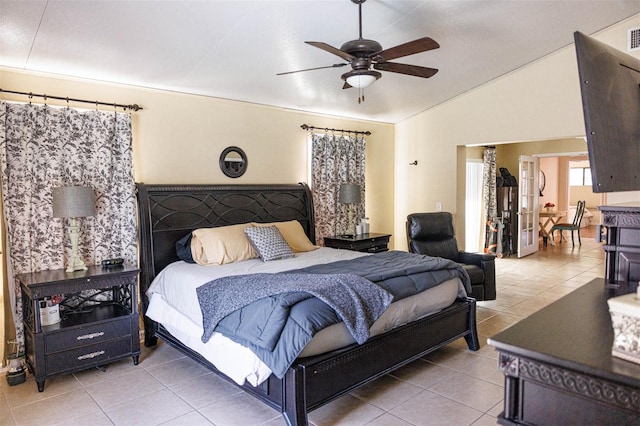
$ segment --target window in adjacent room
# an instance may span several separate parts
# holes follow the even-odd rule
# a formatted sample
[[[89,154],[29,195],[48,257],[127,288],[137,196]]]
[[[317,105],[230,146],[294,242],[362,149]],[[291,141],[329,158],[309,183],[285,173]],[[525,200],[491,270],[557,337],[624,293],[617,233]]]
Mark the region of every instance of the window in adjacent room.
[[[581,165],[575,165],[578,163],[570,162],[569,175],[569,186],[591,186],[591,170],[589,166]]]

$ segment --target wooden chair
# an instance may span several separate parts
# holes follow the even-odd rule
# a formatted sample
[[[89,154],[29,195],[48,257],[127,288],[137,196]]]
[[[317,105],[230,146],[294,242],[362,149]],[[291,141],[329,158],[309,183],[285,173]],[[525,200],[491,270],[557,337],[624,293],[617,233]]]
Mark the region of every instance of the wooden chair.
[[[586,201],[578,201],[574,218],[572,223],[558,223],[554,225],[551,229],[551,236],[554,240],[554,232],[559,229],[560,233],[560,243],[562,243],[563,236],[562,232],[566,230],[567,231],[571,231],[571,235],[572,245],[575,246],[574,239],[574,231],[577,231],[579,243],[581,245],[580,225],[585,209]]]

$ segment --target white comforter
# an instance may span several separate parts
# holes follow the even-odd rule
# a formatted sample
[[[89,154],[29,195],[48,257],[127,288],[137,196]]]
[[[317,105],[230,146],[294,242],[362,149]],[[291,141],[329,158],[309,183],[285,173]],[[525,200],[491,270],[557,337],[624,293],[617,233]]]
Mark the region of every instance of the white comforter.
[[[298,254],[293,258],[267,262],[258,259],[254,259],[216,266],[204,266],[181,261],[171,264],[156,277],[147,292],[150,301],[146,315],[155,321],[163,324],[168,331],[188,346],[203,355],[220,370],[240,385],[246,381],[256,386],[267,378],[271,373],[270,369],[265,365],[248,349],[215,332],[207,345],[200,340],[203,332],[202,317],[195,289],[203,284],[220,277],[262,272],[273,273],[302,268],[313,265],[360,257],[367,254],[353,251],[339,250],[322,247],[313,251]]]
[[[302,268],[313,265],[360,257],[369,254],[322,247],[311,252],[297,253],[294,258],[267,262],[257,259],[216,266],[202,266],[181,261],[171,264],[158,275],[148,290],[149,304],[146,315],[155,321],[160,323],[174,336],[187,346],[201,354],[219,370],[240,385],[246,381],[255,387],[268,378],[271,373],[270,369],[263,363],[247,348],[215,332],[206,344],[201,341],[203,330],[201,312],[195,288],[219,277],[262,272],[273,273]],[[394,303],[374,324],[371,329],[372,336],[404,323],[437,311],[451,304],[455,299],[462,284],[456,278],[416,296],[403,299]],[[327,328],[318,333],[305,349],[301,356],[308,356],[354,343],[344,324],[340,323]]]

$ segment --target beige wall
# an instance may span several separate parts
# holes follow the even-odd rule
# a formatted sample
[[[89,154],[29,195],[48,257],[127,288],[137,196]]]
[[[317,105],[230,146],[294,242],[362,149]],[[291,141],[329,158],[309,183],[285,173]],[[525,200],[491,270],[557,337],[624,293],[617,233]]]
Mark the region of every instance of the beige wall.
[[[540,197],[539,204],[542,207],[545,203],[550,202],[558,205],[559,183],[559,157],[545,157],[540,159],[540,169],[545,175],[545,187],[543,191],[543,195]]]
[[[501,144],[496,147],[497,167],[506,167],[510,173],[518,178],[519,170],[519,159],[521,155],[530,156],[534,156],[550,154],[587,153],[587,148],[586,143],[583,138],[570,138],[568,139],[559,139],[544,141],[527,142],[523,143]],[[540,206],[549,201],[553,202],[559,210],[566,210],[569,204],[568,177],[568,157],[556,158],[556,166],[555,170],[551,170],[552,176],[547,180],[553,185],[548,185],[544,192],[544,196],[540,200]],[[543,160],[550,161],[550,159],[540,158],[541,164],[546,164]],[[540,168],[547,173],[544,166]]]
[[[587,153],[587,145],[583,138],[569,138],[567,139],[559,139],[520,143],[501,144],[496,146],[497,167],[506,167],[514,176],[518,177],[519,161],[519,156],[524,155],[528,156],[571,153]]]
[[[464,212],[459,210],[457,202],[459,187],[456,163],[458,146],[473,145],[493,145],[498,143],[568,139],[585,135],[574,45],[570,45],[537,61],[468,92],[460,96],[397,124],[396,129],[395,230],[396,236],[404,232],[404,219],[409,212],[434,210],[436,200],[442,202],[443,208],[456,214],[458,224],[463,223]],[[594,36],[619,49],[625,49],[628,28],[640,25],[640,13]],[[615,193],[613,199],[640,199],[639,192],[623,194]],[[397,238],[395,248],[406,249],[406,242]],[[508,167],[512,174],[517,175],[517,163]],[[407,167],[408,162],[418,160],[418,167]],[[635,53],[639,58],[640,52]]]
[[[393,229],[394,125],[310,114],[240,102],[162,91],[61,78],[0,69],[0,86],[4,89],[121,103],[125,104],[138,103],[144,110],[133,113],[133,135],[135,179],[147,183],[294,183],[308,180],[306,132],[299,127],[304,123],[319,127],[371,131],[372,135],[367,137],[366,176],[367,193],[366,197],[367,213],[374,231],[391,233]],[[222,150],[231,144],[242,148],[248,156],[249,167],[245,175],[237,179],[226,178],[218,168],[218,159]],[[25,101],[25,97],[13,96],[0,93],[0,98]]]

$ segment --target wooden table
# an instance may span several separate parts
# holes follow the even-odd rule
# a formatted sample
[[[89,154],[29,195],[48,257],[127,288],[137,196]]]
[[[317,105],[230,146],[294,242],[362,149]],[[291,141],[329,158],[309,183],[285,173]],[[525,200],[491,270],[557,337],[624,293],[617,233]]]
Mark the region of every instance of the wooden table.
[[[540,232],[542,233],[543,239],[543,244],[546,245],[547,240],[550,240],[551,245],[555,245],[554,241],[550,233],[553,226],[558,223],[560,219],[566,215],[566,211],[554,211],[540,210],[539,215]],[[543,223],[543,218],[547,219]]]
[[[640,365],[612,356],[611,351],[614,336],[607,304],[607,298],[636,291],[637,283],[621,282],[617,284],[600,279],[596,279],[489,339],[488,343],[499,351],[499,369],[505,376],[504,412],[497,418],[500,424],[553,425],[636,425],[640,424]]]

